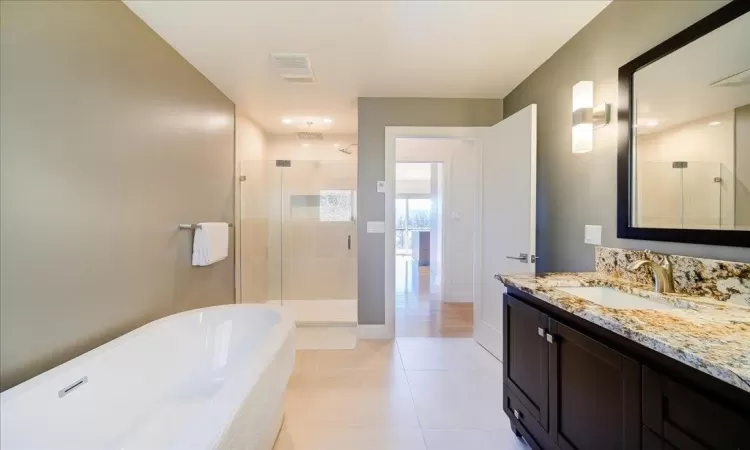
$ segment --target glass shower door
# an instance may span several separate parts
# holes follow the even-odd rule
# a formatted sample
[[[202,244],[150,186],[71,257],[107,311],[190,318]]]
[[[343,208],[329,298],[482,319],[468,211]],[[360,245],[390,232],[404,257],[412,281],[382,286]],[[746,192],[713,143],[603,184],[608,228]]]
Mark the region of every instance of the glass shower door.
[[[637,187],[637,203],[634,210],[638,212],[636,225],[640,227],[661,228],[716,229],[724,227],[731,228],[734,221],[733,211],[734,185],[732,174],[722,164],[715,162],[683,161],[644,161],[639,163]]]
[[[290,166],[281,168],[282,175],[281,230],[281,280],[282,304],[290,306],[299,322],[356,322],[357,275],[356,214],[356,162],[344,161],[292,161]]]
[[[682,228],[697,229],[719,229],[722,223],[721,164],[714,162],[690,162],[682,171]]]
[[[280,303],[282,296],[281,287],[281,174],[274,161],[247,160],[241,162],[241,177],[239,195],[239,218],[237,238],[239,242],[239,288],[242,303],[260,303],[271,302]]]

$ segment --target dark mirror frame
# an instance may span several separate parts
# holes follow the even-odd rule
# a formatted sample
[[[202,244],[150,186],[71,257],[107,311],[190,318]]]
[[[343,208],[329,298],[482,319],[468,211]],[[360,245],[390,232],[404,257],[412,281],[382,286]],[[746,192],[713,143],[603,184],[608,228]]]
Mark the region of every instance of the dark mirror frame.
[[[646,52],[619,68],[618,89],[618,110],[617,114],[618,126],[617,195],[617,238],[691,243],[741,247],[750,247],[750,231],[652,228],[632,227],[632,182],[631,171],[633,159],[631,143],[633,139],[632,115],[633,95],[633,78],[636,71],[662,58],[726,24],[750,11],[750,0],[735,0]]]

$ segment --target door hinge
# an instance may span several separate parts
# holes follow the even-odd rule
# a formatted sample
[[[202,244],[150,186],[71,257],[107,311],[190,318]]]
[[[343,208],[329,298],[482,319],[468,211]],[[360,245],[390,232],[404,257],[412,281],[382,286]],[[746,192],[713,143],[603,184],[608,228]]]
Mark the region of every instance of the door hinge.
[[[239,177],[239,181],[242,182],[246,181],[246,176],[243,175]]]

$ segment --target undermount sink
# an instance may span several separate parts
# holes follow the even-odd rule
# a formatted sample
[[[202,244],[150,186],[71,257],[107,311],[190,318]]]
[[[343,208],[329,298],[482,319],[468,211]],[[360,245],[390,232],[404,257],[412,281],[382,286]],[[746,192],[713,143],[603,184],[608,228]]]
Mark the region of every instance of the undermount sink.
[[[669,304],[627,293],[612,288],[595,286],[593,287],[561,287],[556,289],[582,298],[605,307],[619,309],[639,309],[662,310],[678,309],[677,306]]]

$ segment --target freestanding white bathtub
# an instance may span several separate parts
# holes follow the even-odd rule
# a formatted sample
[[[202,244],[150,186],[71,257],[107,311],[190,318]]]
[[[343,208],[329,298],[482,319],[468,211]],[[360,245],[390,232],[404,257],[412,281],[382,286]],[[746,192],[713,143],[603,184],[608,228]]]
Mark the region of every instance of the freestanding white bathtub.
[[[294,321],[283,309],[259,305],[227,305],[183,312],[150,323],[0,394],[0,446],[3,450],[92,449],[246,449],[271,450],[283,418],[283,395],[294,364]]]

